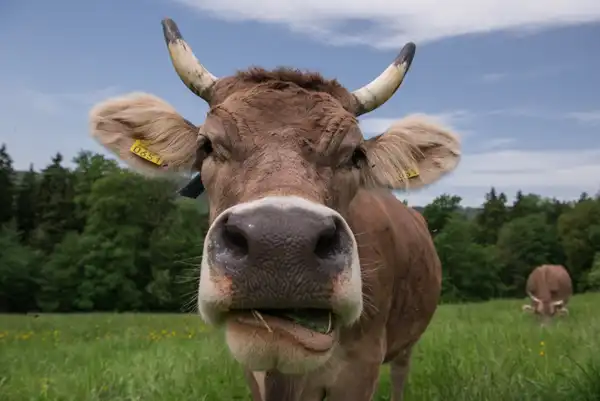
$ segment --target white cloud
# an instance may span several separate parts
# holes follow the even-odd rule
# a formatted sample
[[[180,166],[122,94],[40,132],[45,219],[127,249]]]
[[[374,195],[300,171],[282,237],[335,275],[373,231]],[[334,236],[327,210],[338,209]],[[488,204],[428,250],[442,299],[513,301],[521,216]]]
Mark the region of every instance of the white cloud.
[[[546,120],[571,120],[583,125],[600,125],[600,110],[564,112],[560,112],[540,109],[527,106],[520,107],[507,108],[488,110],[482,110],[475,112],[467,110],[460,110],[443,112],[436,114],[427,114],[432,118],[436,119],[441,123],[455,128],[460,127],[462,133],[470,133],[463,130],[464,124],[486,116],[496,116],[509,117],[528,118]],[[386,127],[397,119],[393,118],[366,118],[361,121],[361,127],[365,133],[376,132],[383,132],[382,127]]]
[[[545,65],[509,73],[507,72],[491,72],[483,74],[479,79],[481,82],[491,84],[508,80],[515,81],[513,80],[531,79],[555,76],[571,68],[571,65],[567,64],[554,64],[552,65]]]
[[[573,119],[580,123],[587,124],[600,125],[600,110],[594,110],[596,111],[578,112],[574,112],[568,113],[568,117]]]
[[[399,0],[303,0],[173,0],[203,12],[209,12],[221,19],[238,21],[247,20],[286,25],[290,30],[307,34],[317,39],[334,44],[365,44],[380,48],[396,48],[408,41],[424,42],[462,35],[486,33],[494,31],[510,31],[522,33],[529,33],[553,27],[600,21],[600,2],[596,0],[444,0],[403,1]]]
[[[536,119],[553,120],[571,120],[582,125],[600,125],[600,110],[569,112],[557,112],[525,107],[521,108],[513,108],[499,109],[479,112],[478,115],[490,115],[516,117],[532,118]]]
[[[82,148],[94,151],[102,151],[101,147],[89,136],[88,113],[91,106],[98,101],[113,95],[118,91],[118,87],[111,87],[87,90],[68,90],[57,93],[49,93],[34,89],[17,87],[7,91],[0,91],[0,142],[6,144],[13,159],[15,168],[20,169],[26,169],[31,162],[38,168],[42,168],[46,165],[53,154],[60,151],[68,161]]]
[[[418,114],[422,114],[442,125],[455,129],[458,127],[462,127],[465,123],[471,120],[474,116],[471,112],[464,110],[451,110],[438,113],[415,113]],[[368,137],[380,134],[384,132],[395,122],[402,118],[364,118],[359,120],[361,129],[367,138]],[[468,135],[468,131],[461,129],[460,132],[461,137]]]
[[[486,111],[483,111],[479,114],[486,115],[508,116],[513,117],[522,117],[544,119],[560,119],[565,118],[564,114],[548,112],[549,111],[540,110],[528,107],[521,107],[517,108],[510,108],[498,109]]]
[[[480,148],[482,150],[487,150],[487,151],[498,148],[505,147],[512,144],[517,141],[514,138],[502,137],[498,138],[494,138],[484,143]]]
[[[527,187],[531,186],[542,187],[551,187],[555,186],[576,188],[593,187],[600,185],[598,178],[600,174],[600,148],[584,150],[559,150],[545,151],[505,150],[465,155],[452,180],[453,185],[463,187],[486,186],[492,183],[498,186]]]
[[[510,74],[504,73],[487,73],[482,75],[481,80],[486,83],[494,83],[502,80],[506,78]]]
[[[594,195],[600,188],[600,148],[580,150],[529,151],[515,149],[484,152],[464,155],[456,170],[428,188],[417,192],[398,195],[402,199],[408,199],[410,205],[425,205],[437,196],[443,193],[458,194],[463,196],[463,205],[476,206],[481,204],[484,194],[493,186],[499,191],[505,192],[510,200],[519,189],[562,199],[575,199],[584,191]]]
[[[452,110],[435,113],[426,113],[416,112],[425,115],[441,124],[457,131],[462,139],[473,134],[468,125],[472,122],[486,116],[494,116],[528,118],[546,120],[571,120],[583,125],[600,125],[600,110],[573,112],[556,112],[528,107],[521,107],[519,108],[508,108],[474,112],[469,110]],[[391,124],[400,119],[402,117],[392,118],[371,118],[367,117],[359,120],[361,128],[366,138],[383,133],[389,128]],[[501,147],[505,147],[513,143],[515,139],[503,137],[492,139],[481,147],[480,150],[489,150]]]
[[[55,115],[67,111],[73,106],[88,107],[99,101],[118,93],[118,87],[111,86],[103,89],[78,92],[52,93],[48,93],[31,89],[25,89],[17,92],[17,99],[38,111],[47,114]]]

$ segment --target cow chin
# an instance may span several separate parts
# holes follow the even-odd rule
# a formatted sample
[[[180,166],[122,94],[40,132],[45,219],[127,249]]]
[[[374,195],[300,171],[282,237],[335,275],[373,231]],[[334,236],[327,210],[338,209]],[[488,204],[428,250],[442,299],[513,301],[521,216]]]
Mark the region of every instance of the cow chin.
[[[285,374],[304,374],[323,366],[330,358],[337,342],[336,337],[336,331],[326,334],[313,333],[312,337],[308,332],[305,338],[296,338],[285,331],[265,321],[261,323],[265,326],[247,324],[247,322],[241,322],[235,318],[228,318],[226,325],[226,339],[230,352],[237,361],[247,368],[253,371],[263,371],[276,370]]]

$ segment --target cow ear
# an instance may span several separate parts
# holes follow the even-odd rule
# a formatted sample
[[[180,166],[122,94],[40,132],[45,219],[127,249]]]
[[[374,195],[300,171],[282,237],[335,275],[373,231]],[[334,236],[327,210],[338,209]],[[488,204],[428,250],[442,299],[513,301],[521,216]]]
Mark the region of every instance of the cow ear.
[[[112,152],[121,160],[136,170],[147,175],[153,175],[184,171],[189,172],[194,164],[199,137],[198,128],[178,114],[172,106],[155,96],[144,93],[132,93],[120,97],[109,99],[93,107],[89,114],[91,134],[100,144]]]
[[[425,116],[419,115],[411,115],[394,123],[385,133],[365,141],[361,146],[366,159],[366,163],[361,170],[362,183],[366,186],[377,187],[386,187],[392,189],[416,189],[428,186],[456,168],[460,160],[460,142],[457,135],[445,128],[433,122]]]

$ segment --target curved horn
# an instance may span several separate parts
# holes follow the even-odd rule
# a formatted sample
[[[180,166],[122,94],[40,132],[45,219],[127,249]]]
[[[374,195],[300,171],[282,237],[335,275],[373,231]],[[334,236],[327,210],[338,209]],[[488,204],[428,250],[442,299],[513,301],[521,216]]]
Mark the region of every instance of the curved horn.
[[[535,297],[531,292],[527,292],[528,296],[534,301],[538,303],[542,302],[541,301],[541,300]]]
[[[358,103],[358,107],[354,114],[357,116],[373,111],[390,99],[400,86],[405,76],[409,69],[415,55],[416,47],[415,43],[409,42],[403,48],[392,64],[391,64],[375,79],[363,87],[352,92]]]
[[[211,74],[199,61],[195,56],[191,48],[184,40],[175,22],[171,18],[166,18],[161,21],[164,38],[167,45],[170,57],[173,65],[180,78],[189,89],[195,94],[210,103],[212,86],[217,82],[218,78]]]

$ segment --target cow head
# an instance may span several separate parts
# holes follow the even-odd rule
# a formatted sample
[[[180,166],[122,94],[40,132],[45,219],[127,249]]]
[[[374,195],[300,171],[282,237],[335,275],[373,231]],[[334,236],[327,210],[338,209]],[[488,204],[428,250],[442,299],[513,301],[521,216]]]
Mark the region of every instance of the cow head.
[[[555,301],[549,300],[543,300],[536,297],[531,293],[528,292],[528,297],[529,295],[531,301],[531,305],[524,304],[522,308],[525,311],[529,311],[534,313],[542,319],[542,323],[547,323],[549,319],[553,317],[557,314],[562,315],[568,314],[568,309],[566,308],[564,300],[559,300]]]
[[[165,19],[163,29],[173,66],[186,86],[209,104],[210,109],[202,126],[194,126],[163,101],[151,95],[136,93],[106,101],[96,106],[90,113],[92,136],[138,171],[153,174],[194,170],[199,173],[210,203],[210,227],[204,242],[198,294],[199,312],[207,323],[225,326],[228,345],[234,356],[252,370],[276,369],[285,373],[303,372],[324,364],[335,349],[339,328],[356,323],[363,311],[362,279],[356,240],[347,218],[350,203],[360,187],[419,188],[434,182],[457,166],[460,156],[460,143],[453,133],[421,116],[411,116],[397,122],[381,135],[364,140],[356,118],[375,109],[388,100],[399,87],[413,59],[416,46],[407,44],[393,63],[375,80],[352,93],[333,80],[326,80],[318,74],[282,68],[271,71],[256,68],[218,79],[197,60],[172,20]],[[129,151],[138,139],[150,154],[158,155],[151,164]]]

